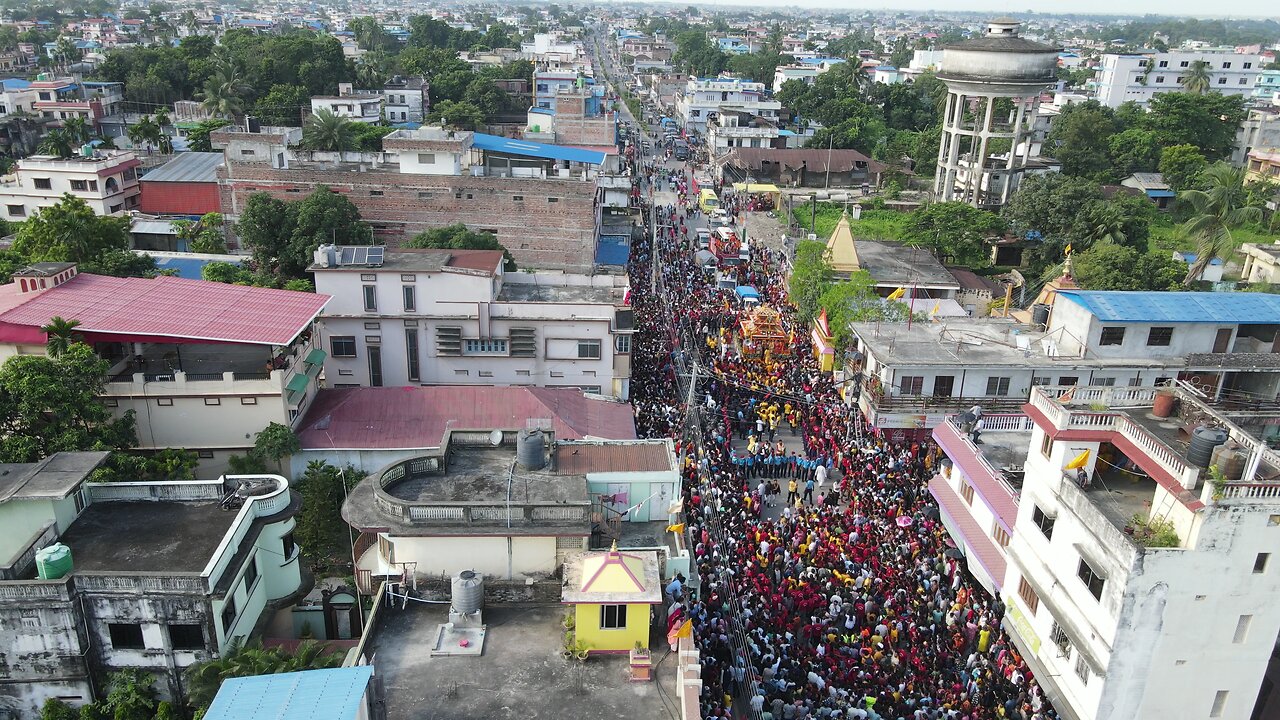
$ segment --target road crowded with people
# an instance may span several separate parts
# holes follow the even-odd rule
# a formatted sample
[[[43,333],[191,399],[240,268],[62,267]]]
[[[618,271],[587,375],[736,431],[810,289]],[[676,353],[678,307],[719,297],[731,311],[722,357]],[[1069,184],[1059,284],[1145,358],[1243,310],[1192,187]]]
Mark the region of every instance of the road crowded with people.
[[[733,289],[697,263],[694,229],[701,216],[689,194],[690,170],[657,157],[636,160],[642,214],[656,223],[633,247],[629,269],[639,330],[634,347],[633,398],[641,436],[674,438],[683,455],[684,506],[698,577],[668,586],[669,625],[690,615],[702,654],[702,716],[805,720],[809,718],[1057,718],[1018,653],[1000,629],[1004,608],[969,576],[948,538],[926,486],[938,456],[933,446],[891,444],[860,423],[857,412],[842,401],[830,375],[819,372],[809,344],[809,329],[793,322],[786,297],[781,252],[752,244],[748,261],[735,267],[737,285],[754,285],[763,305],[777,309],[786,348],[778,353],[749,352],[739,325],[750,313]],[[650,212],[647,197],[664,204]]]

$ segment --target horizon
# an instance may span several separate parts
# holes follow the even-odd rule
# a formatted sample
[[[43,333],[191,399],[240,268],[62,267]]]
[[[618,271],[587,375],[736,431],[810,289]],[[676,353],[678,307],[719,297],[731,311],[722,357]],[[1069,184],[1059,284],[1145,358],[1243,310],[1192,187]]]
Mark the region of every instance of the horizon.
[[[1185,0],[1142,0],[1126,5],[1125,12],[1115,12],[1115,3],[1104,0],[1050,0],[1037,4],[1045,7],[1015,9],[995,3],[987,7],[969,3],[962,7],[947,7],[949,0],[907,0],[894,7],[869,5],[863,6],[851,5],[840,0],[797,0],[795,4],[784,9],[792,12],[796,9],[853,12],[869,11],[887,13],[910,12],[925,12],[979,14],[997,13],[1022,18],[1031,15],[1073,16],[1103,16],[1123,20],[1153,17],[1176,19],[1217,20],[1277,20],[1273,0],[1241,0],[1233,5],[1238,11],[1224,14],[1206,14],[1202,3]],[[755,10],[778,9],[778,4],[772,0],[699,0],[695,3],[684,0],[628,0],[645,5],[709,6],[720,10],[738,8]],[[598,4],[610,5],[612,0],[594,0]]]

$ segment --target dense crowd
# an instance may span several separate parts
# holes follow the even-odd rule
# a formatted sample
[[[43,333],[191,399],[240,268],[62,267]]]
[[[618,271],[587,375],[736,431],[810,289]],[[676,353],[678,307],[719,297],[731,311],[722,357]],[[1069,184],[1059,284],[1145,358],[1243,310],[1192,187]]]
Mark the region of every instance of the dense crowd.
[[[633,396],[641,436],[675,438],[684,456],[684,501],[698,577],[668,588],[669,617],[691,616],[703,659],[703,716],[709,718],[751,716],[774,720],[806,720],[810,718],[966,718],[1056,718],[1018,653],[999,628],[1005,609],[968,575],[950,543],[926,488],[937,452],[931,446],[889,444],[842,402],[830,376],[818,372],[804,327],[795,327],[788,311],[778,255],[753,245],[750,262],[737,275],[760,290],[763,302],[779,309],[791,352],[752,358],[740,355],[742,308],[732,290],[718,290],[714,274],[695,263],[689,237],[696,214],[682,199],[656,210],[658,243],[636,242],[630,266],[639,331],[634,344]],[[689,434],[680,373],[696,373],[696,433]],[[687,182],[653,166],[645,173],[666,188],[688,188]],[[659,292],[649,291],[656,261]]]

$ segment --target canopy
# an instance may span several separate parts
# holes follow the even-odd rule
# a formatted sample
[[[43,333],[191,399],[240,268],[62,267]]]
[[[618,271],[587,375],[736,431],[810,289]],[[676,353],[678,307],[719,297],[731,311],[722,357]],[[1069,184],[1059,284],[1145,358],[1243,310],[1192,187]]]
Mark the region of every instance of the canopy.
[[[737,286],[735,291],[740,298],[747,299],[752,299],[759,300],[760,294],[756,288],[752,286]]]
[[[777,186],[773,184],[741,183],[733,183],[733,189],[735,193],[739,193],[769,195],[773,196],[775,203],[780,202],[781,192]]]
[[[704,266],[713,264],[716,262],[716,258],[714,254],[707,250],[699,250],[695,255],[695,260],[699,266]]]

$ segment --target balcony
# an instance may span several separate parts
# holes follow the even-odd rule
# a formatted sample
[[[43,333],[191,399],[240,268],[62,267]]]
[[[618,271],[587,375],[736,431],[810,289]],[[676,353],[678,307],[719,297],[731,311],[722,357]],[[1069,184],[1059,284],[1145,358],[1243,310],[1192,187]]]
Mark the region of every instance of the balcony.
[[[983,408],[984,412],[999,413],[1018,413],[1027,401],[1025,397],[1013,396],[947,396],[900,394],[885,394],[883,386],[877,378],[868,378],[862,385],[862,393],[871,408],[878,412],[900,412],[911,411],[927,413],[934,413],[965,410],[977,405]]]

